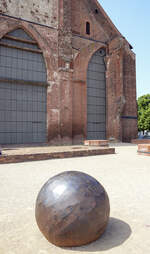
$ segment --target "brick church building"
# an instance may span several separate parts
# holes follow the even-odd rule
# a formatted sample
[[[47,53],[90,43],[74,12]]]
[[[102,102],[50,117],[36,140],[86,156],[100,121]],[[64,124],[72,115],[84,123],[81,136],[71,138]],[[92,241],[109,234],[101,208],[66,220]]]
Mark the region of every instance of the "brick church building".
[[[28,0],[24,1],[8,0],[1,0],[0,3],[0,144],[11,144],[48,142],[51,144],[78,144],[87,139],[105,139],[128,142],[137,136],[137,119],[136,86],[135,56],[129,43],[116,28],[103,9],[96,0]]]

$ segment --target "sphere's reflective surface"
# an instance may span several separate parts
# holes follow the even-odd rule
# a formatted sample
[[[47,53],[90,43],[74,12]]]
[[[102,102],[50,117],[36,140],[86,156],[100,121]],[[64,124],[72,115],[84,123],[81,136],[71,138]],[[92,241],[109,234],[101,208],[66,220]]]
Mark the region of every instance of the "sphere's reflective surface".
[[[95,179],[87,174],[75,171],[66,171],[49,179],[41,189],[37,197],[35,214],[37,223],[41,231],[47,239],[49,241],[54,244],[58,246],[79,246],[93,241],[100,237],[104,231],[108,222],[110,209],[108,196],[102,185]]]

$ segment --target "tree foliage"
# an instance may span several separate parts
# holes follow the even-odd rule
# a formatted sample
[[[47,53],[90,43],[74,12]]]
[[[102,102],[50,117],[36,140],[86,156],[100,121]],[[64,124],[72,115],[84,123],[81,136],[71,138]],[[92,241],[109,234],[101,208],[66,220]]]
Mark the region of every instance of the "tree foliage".
[[[143,131],[145,130],[150,131],[150,94],[145,94],[147,95],[144,95],[138,98],[138,129],[139,131]]]

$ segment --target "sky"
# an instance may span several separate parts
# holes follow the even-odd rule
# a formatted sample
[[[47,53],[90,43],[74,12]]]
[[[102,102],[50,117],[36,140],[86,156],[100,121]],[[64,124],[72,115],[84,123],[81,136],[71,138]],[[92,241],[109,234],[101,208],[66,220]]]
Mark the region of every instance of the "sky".
[[[128,41],[133,47],[133,51],[135,52],[136,56],[136,69],[137,91],[137,98],[145,94],[150,94],[150,0],[140,1],[142,0],[128,0],[124,1],[120,0],[98,0],[111,20],[120,32]]]

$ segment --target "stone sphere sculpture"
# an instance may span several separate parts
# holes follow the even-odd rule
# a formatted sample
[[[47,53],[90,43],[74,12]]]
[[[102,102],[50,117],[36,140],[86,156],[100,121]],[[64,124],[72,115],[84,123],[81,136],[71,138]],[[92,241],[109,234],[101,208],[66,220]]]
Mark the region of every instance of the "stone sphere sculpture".
[[[106,227],[108,222],[110,209],[108,196],[105,190],[101,184],[95,179],[87,174],[76,171],[66,171],[51,178],[47,181],[41,189],[39,193],[37,198],[36,203],[35,215],[38,226],[40,230],[44,235],[48,241],[58,246],[71,247],[76,246],[80,246],[91,242],[97,239],[101,236],[104,231]]]

